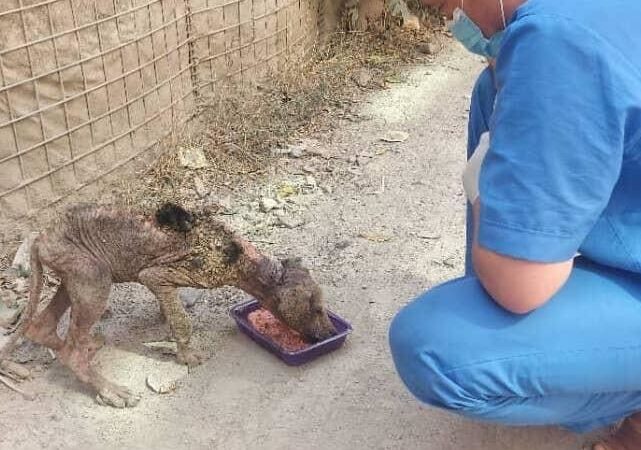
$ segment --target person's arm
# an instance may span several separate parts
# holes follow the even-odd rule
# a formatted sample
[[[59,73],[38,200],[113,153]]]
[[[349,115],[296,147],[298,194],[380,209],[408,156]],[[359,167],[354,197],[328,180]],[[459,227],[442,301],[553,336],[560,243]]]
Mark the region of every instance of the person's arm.
[[[567,281],[573,266],[573,259],[566,261],[554,263],[546,263],[534,262],[502,255],[480,246],[476,238],[478,230],[480,203],[478,199],[473,206],[474,218],[474,241],[472,253],[474,268],[479,280],[491,297],[500,305],[508,311],[518,314],[526,314],[538,308],[547,302]]]
[[[552,300],[556,292],[563,287],[571,273],[574,255],[608,204],[622,166],[624,143],[622,133],[627,120],[617,102],[624,84],[616,69],[603,58],[606,47],[591,31],[566,19],[544,16],[528,15],[515,20],[506,34],[495,70],[498,92],[489,133],[484,146],[486,154],[479,164],[478,197],[473,199],[475,232],[472,257],[476,274],[491,297],[504,308],[515,313],[527,313]]]

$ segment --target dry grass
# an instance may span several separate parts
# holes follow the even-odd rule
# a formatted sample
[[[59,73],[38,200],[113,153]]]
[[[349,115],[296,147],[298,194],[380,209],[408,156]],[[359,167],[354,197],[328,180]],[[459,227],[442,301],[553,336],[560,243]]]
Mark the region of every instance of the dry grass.
[[[271,150],[285,145],[306,134],[332,129],[342,120],[358,120],[353,114],[353,106],[366,90],[383,89],[391,83],[399,82],[398,75],[404,66],[430,57],[416,49],[434,38],[435,34],[426,20],[422,31],[405,31],[392,22],[381,29],[362,33],[337,32],[327,40],[326,44],[315,50],[309,61],[303,64],[289,64],[289,68],[259,83],[221,86],[203,103],[196,123],[181,140],[203,149],[212,167],[198,170],[198,175],[208,185],[230,184],[238,176],[255,176],[261,174],[274,160]],[[194,171],[180,167],[176,151],[167,151],[150,169],[146,177],[125,189],[122,200],[130,204],[148,204],[168,199],[189,204],[186,197],[193,196]]]

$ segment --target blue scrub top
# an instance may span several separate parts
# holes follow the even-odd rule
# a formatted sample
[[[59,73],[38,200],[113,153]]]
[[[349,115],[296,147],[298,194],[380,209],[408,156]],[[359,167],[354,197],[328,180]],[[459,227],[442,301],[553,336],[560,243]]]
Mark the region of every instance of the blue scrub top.
[[[496,64],[497,99],[490,126],[491,146],[482,166],[479,184],[481,203],[479,241],[482,246],[499,253],[517,258],[542,262],[557,262],[570,259],[578,250],[587,257],[603,264],[641,273],[641,0],[529,0],[521,6],[510,20]]]

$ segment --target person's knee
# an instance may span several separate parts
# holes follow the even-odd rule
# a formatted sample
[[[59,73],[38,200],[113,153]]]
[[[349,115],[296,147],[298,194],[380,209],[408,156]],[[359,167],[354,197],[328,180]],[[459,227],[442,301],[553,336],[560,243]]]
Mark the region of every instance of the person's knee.
[[[452,339],[454,333],[450,324],[443,321],[443,315],[439,312],[439,308],[448,307],[442,298],[433,298],[432,292],[428,292],[401,310],[392,321],[389,331],[389,341],[390,349],[397,372],[408,390],[420,401],[438,407],[462,413],[473,411],[480,406],[478,400],[472,395],[456,380],[447,374],[457,351],[456,338]]]

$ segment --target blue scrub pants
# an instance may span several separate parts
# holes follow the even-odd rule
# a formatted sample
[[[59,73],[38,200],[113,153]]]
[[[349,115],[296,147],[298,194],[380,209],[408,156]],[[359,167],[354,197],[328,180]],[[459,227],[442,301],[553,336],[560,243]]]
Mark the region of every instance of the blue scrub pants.
[[[426,292],[401,310],[390,325],[389,340],[394,362],[401,379],[414,396],[424,403],[479,420],[509,425],[559,425],[577,432],[586,432],[610,424],[641,409],[641,275],[605,267],[579,257],[567,283],[546,305],[527,315],[515,315],[501,308],[488,296],[469,268],[465,277],[448,282]],[[487,130],[494,102],[495,91],[491,73],[487,69],[480,77],[474,89],[470,113],[469,150],[473,150],[481,133]]]

